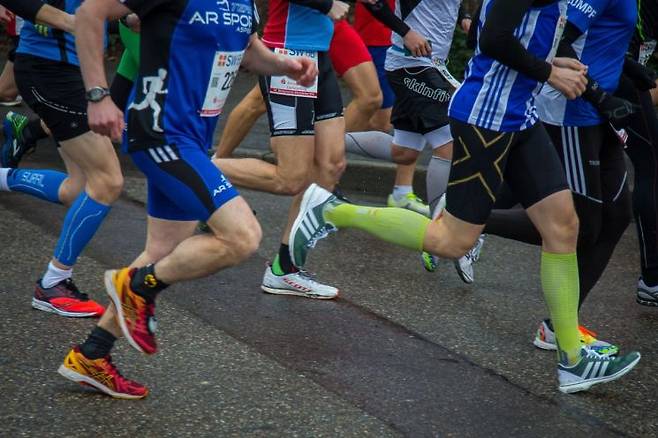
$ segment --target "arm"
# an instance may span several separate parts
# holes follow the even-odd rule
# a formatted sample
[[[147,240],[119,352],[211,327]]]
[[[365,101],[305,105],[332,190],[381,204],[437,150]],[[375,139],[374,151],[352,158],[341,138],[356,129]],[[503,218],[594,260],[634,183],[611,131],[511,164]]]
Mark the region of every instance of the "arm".
[[[551,64],[528,52],[514,35],[514,31],[521,23],[523,17],[532,5],[532,0],[496,0],[491,7],[479,39],[479,46],[482,53],[540,82],[547,82],[551,72]]]
[[[585,91],[581,96],[589,102],[603,115],[610,120],[614,120],[623,118],[635,112],[634,105],[624,99],[612,95],[601,89],[597,81],[586,73],[587,82]],[[569,20],[565,27],[562,39],[557,51],[557,56],[566,58],[579,59],[573,45],[580,37],[584,33],[573,23]]]
[[[458,11],[458,18],[457,22],[464,32],[469,33],[471,27],[472,21],[472,17],[465,7],[462,2]]]
[[[404,38],[408,31],[409,33],[410,27],[392,11],[386,0],[378,0],[374,3],[363,3],[363,5],[373,16],[375,18],[387,27],[400,36]]]
[[[295,59],[276,54],[267,48],[255,33],[251,35],[249,45],[245,53],[241,66],[246,69],[252,72],[263,75],[285,75],[294,79],[303,86],[309,86],[313,84],[317,76],[318,72],[315,62],[308,58],[299,58]]]
[[[365,7],[375,18],[394,32],[403,38],[405,47],[411,52],[413,56],[427,56],[431,55],[431,47],[427,39],[412,29],[400,18],[391,10],[386,0],[376,0],[374,3],[362,2]]]
[[[37,22],[55,28],[63,30],[66,32],[72,33],[74,29],[74,20],[73,16],[48,4],[44,4],[41,0],[1,0],[0,4],[13,12],[17,15],[33,23]]]
[[[132,12],[122,4],[114,0],[85,0],[76,13],[76,48],[80,62],[80,66],[86,90],[95,87],[102,87],[107,88],[108,84],[103,61],[104,48],[103,44],[105,20],[118,18]],[[120,139],[123,131],[123,114],[109,98],[105,98],[98,102],[88,104],[88,116],[90,129],[99,134],[109,136],[114,139]]]

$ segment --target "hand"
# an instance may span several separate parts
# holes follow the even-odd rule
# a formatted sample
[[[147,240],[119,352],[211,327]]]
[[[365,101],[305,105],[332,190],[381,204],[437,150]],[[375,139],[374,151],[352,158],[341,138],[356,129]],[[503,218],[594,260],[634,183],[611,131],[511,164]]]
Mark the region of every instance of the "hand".
[[[334,0],[331,8],[328,14],[327,14],[331,19],[335,20],[339,20],[345,17],[349,9],[349,5],[342,1],[338,0]]]
[[[583,72],[583,74],[587,74],[588,67],[580,62],[579,60],[573,58],[563,57],[557,57],[552,60],[552,65],[563,68],[567,68],[572,70],[579,71]]]
[[[13,19],[14,15],[11,11],[2,6],[0,6],[0,23],[6,25]]]
[[[610,121],[614,122],[623,119],[640,110],[639,106],[632,103],[625,99],[613,96],[605,92],[603,97],[597,105],[598,111],[606,117]]]
[[[472,23],[472,19],[470,18],[465,18],[461,20],[460,25],[461,29],[466,33],[468,34],[470,30]]]
[[[299,84],[305,87],[308,87],[313,85],[318,75],[318,69],[316,63],[311,59],[306,57],[294,58],[282,57],[283,66],[282,70],[285,75],[295,80]]]
[[[585,91],[587,83],[587,79],[584,72],[575,70],[570,68],[564,68],[553,65],[551,71],[548,82],[552,87],[559,91],[569,99],[574,99],[580,96]]]
[[[126,26],[131,30],[134,32],[139,33],[141,30],[141,22],[139,18],[136,14],[133,13],[126,16],[123,21]]]
[[[413,30],[409,30],[403,39],[405,47],[411,52],[413,56],[417,57],[430,56],[432,51],[430,43],[421,35],[417,32]]]
[[[124,123],[123,112],[117,107],[109,96],[107,96],[99,102],[89,102],[87,110],[89,127],[94,132],[98,134],[110,137],[112,140],[119,141],[121,140],[124,127]]]

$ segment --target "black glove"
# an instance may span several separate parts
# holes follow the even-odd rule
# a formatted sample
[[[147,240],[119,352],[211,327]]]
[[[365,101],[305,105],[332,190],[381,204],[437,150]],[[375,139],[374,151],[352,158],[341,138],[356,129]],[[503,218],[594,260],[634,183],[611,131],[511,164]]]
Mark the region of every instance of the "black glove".
[[[656,88],[656,79],[658,79],[656,72],[631,58],[627,57],[625,59],[623,70],[624,74],[632,80],[636,88],[641,91],[645,91]]]
[[[603,92],[598,102],[594,103],[594,104],[598,111],[610,121],[618,121],[625,118],[634,113],[639,111],[640,107],[626,100],[609,94],[605,92]]]

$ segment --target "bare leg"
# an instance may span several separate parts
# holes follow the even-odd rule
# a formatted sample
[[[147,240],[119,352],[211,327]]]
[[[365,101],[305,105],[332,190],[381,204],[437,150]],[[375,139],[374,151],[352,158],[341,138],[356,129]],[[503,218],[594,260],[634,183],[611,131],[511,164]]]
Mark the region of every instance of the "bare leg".
[[[214,157],[212,158],[228,158],[232,156],[233,152],[242,142],[258,119],[266,112],[266,107],[258,84],[256,84],[235,108],[231,112],[222,131],[222,135]]]

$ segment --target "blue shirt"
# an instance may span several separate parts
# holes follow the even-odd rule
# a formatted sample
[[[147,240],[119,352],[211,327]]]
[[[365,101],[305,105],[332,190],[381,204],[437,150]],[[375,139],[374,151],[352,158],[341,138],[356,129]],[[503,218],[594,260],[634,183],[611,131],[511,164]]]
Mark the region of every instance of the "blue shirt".
[[[625,0],[569,0],[568,13],[568,20],[583,33],[572,45],[582,63],[588,66],[588,75],[597,81],[602,90],[612,93],[617,89],[624,62],[624,58],[637,21],[637,5],[635,1]],[[551,87],[546,85],[537,101],[540,118],[547,123],[559,126],[594,126],[606,121],[593,106],[583,98],[568,100],[560,93]]]
[[[46,36],[40,34],[31,22],[26,22],[21,30],[20,41],[16,52],[20,54],[25,54],[35,56],[79,66],[79,62],[75,47],[75,39],[74,35],[56,29],[48,28]],[[55,6],[73,15],[83,0],[65,0],[60,2]]]
[[[193,143],[206,150],[212,145],[213,135],[221,109],[235,78],[245,50],[256,25],[255,9],[251,0],[125,0],[125,5],[141,17],[141,53],[139,73],[126,112],[128,130],[123,146],[130,151],[140,150],[156,146],[180,143]]]
[[[511,132],[527,129],[536,123],[538,119],[534,99],[541,87],[539,82],[518,72],[482,53],[479,44],[467,66],[464,80],[460,88],[454,93],[449,110],[449,116],[463,122],[494,131]],[[566,13],[566,0],[562,0],[542,7],[532,7],[524,16],[521,23],[516,29],[514,34],[528,51],[540,59],[547,59],[552,55],[551,50],[554,46],[559,18]],[[477,24],[479,34],[486,21],[488,11],[495,0],[485,0]]]

